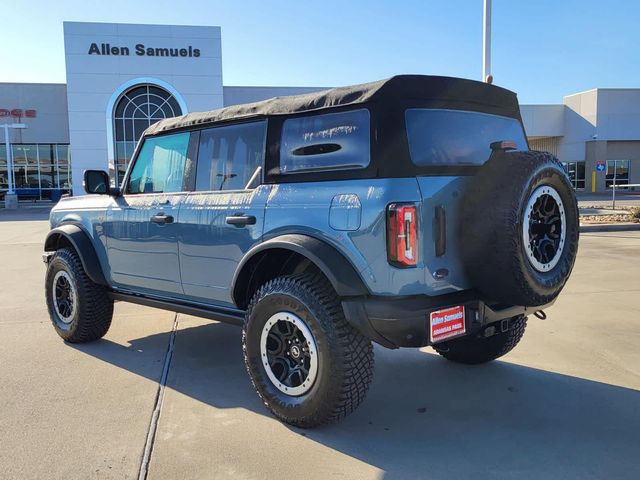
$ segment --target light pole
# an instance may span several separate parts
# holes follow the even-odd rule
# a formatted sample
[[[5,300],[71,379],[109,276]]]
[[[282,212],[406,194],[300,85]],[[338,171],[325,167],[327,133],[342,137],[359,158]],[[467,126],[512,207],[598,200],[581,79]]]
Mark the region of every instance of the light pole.
[[[614,171],[613,180],[612,191],[613,189],[612,198],[612,209],[615,210],[616,190],[617,170],[617,160],[614,160]]]
[[[491,74],[491,9],[492,5],[491,0],[484,0],[483,19],[483,76],[482,81],[489,83],[493,83],[493,78]]]
[[[5,208],[17,208],[17,197],[15,193],[15,181],[13,163],[13,157],[9,133],[9,129],[26,129],[27,125],[20,123],[14,123],[12,124],[9,123],[1,125],[4,128],[7,166],[8,190],[5,196]]]

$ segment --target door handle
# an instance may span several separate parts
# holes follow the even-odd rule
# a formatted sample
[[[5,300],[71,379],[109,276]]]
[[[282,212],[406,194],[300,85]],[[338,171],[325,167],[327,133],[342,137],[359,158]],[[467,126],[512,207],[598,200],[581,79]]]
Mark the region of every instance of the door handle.
[[[235,225],[239,227],[246,225],[252,225],[256,224],[256,217],[251,215],[237,214],[239,215],[227,216],[226,219],[227,224]]]
[[[174,217],[170,215],[166,215],[163,213],[158,213],[150,218],[151,223],[162,224],[169,224],[173,223],[174,219]]]

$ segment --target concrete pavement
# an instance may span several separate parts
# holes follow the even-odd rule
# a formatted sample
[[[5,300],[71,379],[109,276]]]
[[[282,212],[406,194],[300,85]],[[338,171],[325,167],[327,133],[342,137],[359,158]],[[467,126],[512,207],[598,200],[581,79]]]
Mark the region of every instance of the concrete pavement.
[[[28,221],[0,222],[0,352],[0,479],[47,478],[51,479],[110,478],[136,478],[149,425],[149,414],[154,404],[167,343],[160,337],[137,348],[131,348],[131,339],[143,338],[168,332],[172,327],[174,314],[123,304],[117,304],[115,319],[105,341],[79,346],[65,345],[53,332],[45,307],[43,293],[43,266],[40,256],[47,222]],[[127,362],[136,365],[138,375],[116,365]]]
[[[47,229],[46,221],[0,217],[0,339],[0,478],[138,478],[154,408],[158,407],[160,415],[148,465],[148,479],[199,478],[259,479],[264,478],[355,478],[359,479],[434,478],[557,478],[561,479],[640,478],[640,415],[640,232],[584,234],[573,277],[544,322],[531,317],[523,342],[504,359],[485,366],[469,367],[448,363],[428,349],[391,351],[376,347],[376,375],[368,397],[359,410],[341,424],[308,431],[288,427],[273,419],[253,392],[242,363],[239,328],[186,316],[166,312],[118,303],[112,328],[102,341],[80,346],[65,345],[55,334],[46,314],[42,285],[44,268],[40,260],[41,243]],[[164,391],[158,385],[174,327],[175,343]]]
[[[607,208],[611,208],[612,204],[612,192],[602,193],[578,192],[576,194],[580,208],[586,207]],[[632,192],[618,191],[616,194],[616,207],[640,207],[640,192]]]

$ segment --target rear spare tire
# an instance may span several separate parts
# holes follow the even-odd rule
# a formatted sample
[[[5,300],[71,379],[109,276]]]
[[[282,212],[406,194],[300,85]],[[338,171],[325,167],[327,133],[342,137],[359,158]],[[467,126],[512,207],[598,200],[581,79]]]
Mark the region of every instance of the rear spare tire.
[[[545,152],[505,152],[497,151],[471,180],[462,208],[461,233],[463,258],[467,274],[475,288],[484,296],[485,300],[514,305],[539,306],[551,302],[562,290],[572,270],[577,252],[579,232],[578,209],[574,192],[564,168],[554,156]]]

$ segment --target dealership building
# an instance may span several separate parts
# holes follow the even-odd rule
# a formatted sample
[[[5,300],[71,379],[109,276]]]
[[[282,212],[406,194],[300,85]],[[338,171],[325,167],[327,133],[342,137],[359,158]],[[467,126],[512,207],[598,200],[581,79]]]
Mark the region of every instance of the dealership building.
[[[56,199],[63,193],[82,194],[82,173],[87,169],[109,169],[116,182],[120,182],[139,136],[148,126],[163,118],[279,96],[319,90],[309,87],[224,86],[223,81],[220,27],[119,24],[64,22],[64,35],[67,84],[0,83],[0,125],[17,125],[25,128],[0,128],[0,136],[8,133],[8,139],[0,138],[0,195],[8,189],[11,179],[21,199]],[[616,179],[617,184],[640,184],[640,89],[594,89],[566,96],[561,104],[545,105],[522,105],[522,114],[531,148],[551,151],[564,163],[577,190],[603,192]],[[7,167],[7,153],[13,157],[13,173]],[[11,145],[8,153],[5,140]]]

